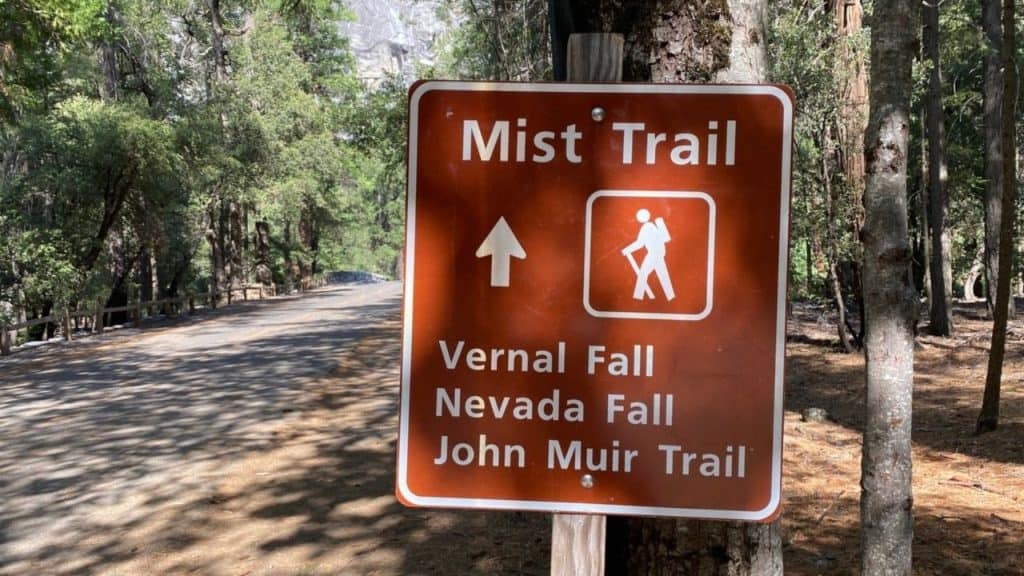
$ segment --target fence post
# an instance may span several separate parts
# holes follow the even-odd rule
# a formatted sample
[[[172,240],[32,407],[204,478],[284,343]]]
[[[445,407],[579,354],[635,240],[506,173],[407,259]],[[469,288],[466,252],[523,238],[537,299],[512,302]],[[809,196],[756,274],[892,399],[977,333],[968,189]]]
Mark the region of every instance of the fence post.
[[[141,327],[142,315],[142,302],[136,302],[135,311],[134,326],[137,328]]]
[[[248,296],[247,298],[249,286],[245,286],[242,288],[243,294],[243,301],[248,301]]]
[[[189,293],[187,296],[188,302],[188,309],[191,316],[195,311],[195,300],[193,294]]]
[[[6,356],[10,355],[12,346],[11,337],[11,333],[6,325],[7,324],[0,324],[0,355]]]
[[[264,298],[263,291],[263,286],[261,283],[258,287],[258,299],[261,300]]]

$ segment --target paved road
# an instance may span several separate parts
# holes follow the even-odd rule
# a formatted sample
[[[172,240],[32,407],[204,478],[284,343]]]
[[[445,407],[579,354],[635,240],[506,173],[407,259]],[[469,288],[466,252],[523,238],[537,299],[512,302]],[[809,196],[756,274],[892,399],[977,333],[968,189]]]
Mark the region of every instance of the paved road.
[[[50,573],[54,568],[75,572],[75,546],[99,532],[125,530],[141,522],[154,506],[184,491],[206,490],[226,464],[269,444],[268,429],[297,415],[311,398],[303,389],[336,368],[339,351],[353,345],[384,318],[396,316],[402,287],[395,283],[358,286],[334,286],[298,297],[249,303],[160,327],[126,331],[86,340],[76,345],[22,352],[0,362],[0,574]],[[94,549],[92,562],[103,561],[104,549]],[[89,573],[89,566],[81,565],[77,573]]]

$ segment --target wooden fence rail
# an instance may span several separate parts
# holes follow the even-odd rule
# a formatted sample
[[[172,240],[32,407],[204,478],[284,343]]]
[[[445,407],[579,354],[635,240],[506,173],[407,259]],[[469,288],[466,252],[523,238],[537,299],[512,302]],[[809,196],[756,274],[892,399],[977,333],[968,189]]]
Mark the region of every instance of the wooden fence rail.
[[[90,310],[66,310],[62,313],[32,319],[9,325],[0,323],[0,355],[5,356],[10,354],[14,346],[14,335],[20,330],[44,324],[54,324],[60,326],[65,340],[72,340],[72,322],[75,329],[79,328],[77,319],[86,318],[85,326],[91,328],[92,333],[102,333],[105,327],[110,325],[109,314],[121,312],[129,312],[133,323],[136,327],[140,326],[143,316],[153,316],[152,310],[159,309],[161,313],[168,317],[176,316],[186,310],[191,314],[196,310],[196,302],[205,302],[209,308],[216,309],[222,296],[229,307],[240,293],[242,301],[248,301],[252,295],[259,300],[279,294],[276,285],[265,286],[257,283],[236,288],[198,293],[187,293],[181,296],[133,303],[124,306],[108,307],[100,307]],[[303,285],[301,290],[308,290],[324,286],[327,282],[324,276]],[[48,339],[44,330],[44,340]]]

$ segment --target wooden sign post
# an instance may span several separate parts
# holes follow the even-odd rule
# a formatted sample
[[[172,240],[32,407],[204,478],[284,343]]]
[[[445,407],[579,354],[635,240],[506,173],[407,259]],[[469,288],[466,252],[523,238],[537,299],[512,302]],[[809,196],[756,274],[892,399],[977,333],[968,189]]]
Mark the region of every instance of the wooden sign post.
[[[604,515],[553,514],[551,549],[551,576],[604,576],[605,559],[607,519]],[[624,40],[621,34],[590,33],[569,35],[567,51],[567,74],[569,82],[620,82],[622,78],[622,67]]]

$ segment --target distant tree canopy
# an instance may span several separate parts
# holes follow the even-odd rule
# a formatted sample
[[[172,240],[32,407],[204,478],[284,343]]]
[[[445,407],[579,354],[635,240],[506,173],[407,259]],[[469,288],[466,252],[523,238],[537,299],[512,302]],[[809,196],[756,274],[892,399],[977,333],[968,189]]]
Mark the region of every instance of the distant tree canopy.
[[[403,235],[405,81],[396,77],[369,86],[359,81],[352,53],[337,24],[353,16],[334,0],[182,0],[128,2],[124,0],[8,0],[0,4],[0,263],[0,314],[41,312],[56,305],[134,298],[144,284],[153,295],[258,281],[293,286],[328,268],[350,267],[395,274]],[[846,144],[850,112],[841,104],[855,66],[866,67],[867,30],[842,31],[836,4],[786,2],[773,5],[766,41],[771,81],[789,84],[798,96],[793,196],[791,290],[794,297],[828,300],[845,311],[845,344],[856,347],[859,337],[860,185],[849,168],[862,153]],[[980,28],[980,0],[963,0],[943,5],[939,17],[948,207],[945,223],[954,296],[984,297],[991,282],[993,218],[985,203],[985,135],[982,129],[985,40]],[[531,81],[552,79],[549,1],[446,0],[437,11],[451,27],[436,39],[436,62],[420,76]],[[925,296],[929,237],[922,109],[932,60],[916,62],[909,186],[916,286]],[[634,68],[651,59],[633,43],[628,54]],[[716,23],[723,19],[710,2],[701,14]],[[625,15],[650,24],[643,9]],[[645,0],[636,6],[671,4]]]
[[[0,3],[0,284],[0,320],[46,313],[51,309],[176,294],[186,289],[226,288],[255,281],[287,287],[306,282],[324,270],[349,267],[393,275],[402,242],[405,86],[396,79],[372,86],[358,82],[347,40],[339,35],[339,21],[351,17],[330,0],[173,0],[165,2],[15,0]]]

